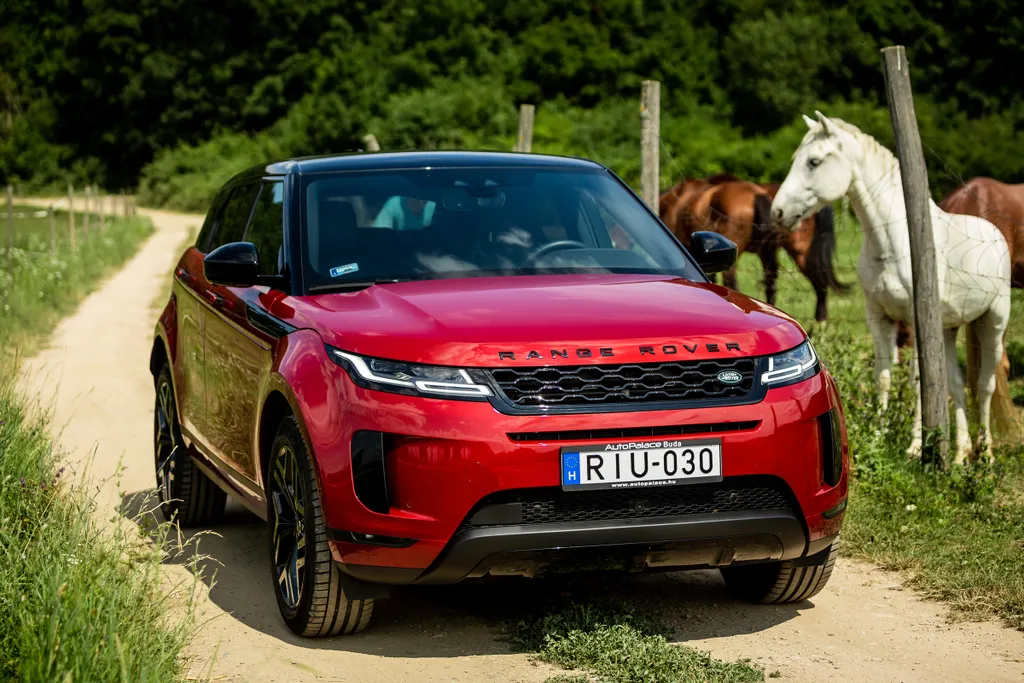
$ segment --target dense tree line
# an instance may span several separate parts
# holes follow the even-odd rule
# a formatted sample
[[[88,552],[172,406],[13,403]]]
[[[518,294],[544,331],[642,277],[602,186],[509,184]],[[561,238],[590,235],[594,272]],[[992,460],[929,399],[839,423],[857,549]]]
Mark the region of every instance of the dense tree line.
[[[520,101],[537,103],[537,149],[595,156],[629,176],[635,172],[636,100],[641,80],[654,77],[662,82],[667,182],[673,174],[711,172],[722,168],[761,177],[780,174],[798,137],[797,116],[821,105],[884,138],[888,134],[877,48],[897,42],[908,46],[925,140],[957,174],[988,173],[1009,180],[1024,180],[1024,165],[1013,152],[1024,116],[1019,59],[1024,17],[1010,0],[852,0],[844,4],[798,0],[303,0],[4,0],[0,5],[0,178],[46,183],[78,175],[116,187],[142,182],[154,200],[180,202],[182,192],[200,202],[210,178],[267,155],[355,150],[371,129],[386,147],[509,146],[515,134],[515,108]]]

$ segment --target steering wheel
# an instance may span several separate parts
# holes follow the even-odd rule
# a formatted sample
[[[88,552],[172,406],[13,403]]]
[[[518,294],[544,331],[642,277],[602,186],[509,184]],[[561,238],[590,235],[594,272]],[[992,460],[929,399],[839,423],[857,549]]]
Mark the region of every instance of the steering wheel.
[[[557,240],[544,245],[540,247],[527,256],[523,263],[523,266],[533,266],[538,261],[552,252],[571,249],[588,249],[587,245],[575,240]]]

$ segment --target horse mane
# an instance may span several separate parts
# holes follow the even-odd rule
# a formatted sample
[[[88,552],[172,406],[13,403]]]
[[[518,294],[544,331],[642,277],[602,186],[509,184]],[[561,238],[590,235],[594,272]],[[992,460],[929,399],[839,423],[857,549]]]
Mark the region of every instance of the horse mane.
[[[864,152],[865,157],[873,157],[882,167],[899,172],[899,161],[892,151],[880,143],[872,136],[864,132],[856,126],[841,119],[829,117],[829,121],[841,130],[855,138],[860,144]],[[822,133],[824,127],[820,126],[807,132],[793,155],[794,160],[799,149],[809,142],[818,138]]]

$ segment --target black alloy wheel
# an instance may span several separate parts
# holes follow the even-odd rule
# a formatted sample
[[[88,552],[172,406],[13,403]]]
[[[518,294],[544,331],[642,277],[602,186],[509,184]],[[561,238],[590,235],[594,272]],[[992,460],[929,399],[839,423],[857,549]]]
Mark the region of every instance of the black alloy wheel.
[[[177,412],[174,390],[169,366],[164,364],[155,379],[154,436],[154,458],[156,478],[156,488],[159,499],[161,512],[166,520],[175,522],[182,526],[192,526],[205,525],[218,519],[223,513],[226,503],[226,494],[196,466],[183,438]]]

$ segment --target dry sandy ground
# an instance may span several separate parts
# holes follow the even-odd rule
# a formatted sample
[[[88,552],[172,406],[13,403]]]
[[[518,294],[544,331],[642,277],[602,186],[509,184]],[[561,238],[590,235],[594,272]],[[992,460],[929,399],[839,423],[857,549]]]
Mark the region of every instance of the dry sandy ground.
[[[924,601],[901,587],[899,578],[857,561],[841,560],[827,589],[812,601],[794,606],[766,607],[744,605],[732,599],[714,572],[674,573],[630,579],[579,578],[571,586],[578,598],[614,594],[654,610],[677,628],[677,639],[727,659],[749,657],[786,681],[1024,681],[1024,634],[989,623],[951,624],[943,606]],[[209,670],[216,681],[540,681],[553,672],[507,650],[486,610],[488,604],[530,599],[529,584],[504,589],[485,586],[403,591],[381,609],[372,630],[359,636],[312,641],[295,638],[282,626],[272,595],[262,524],[239,507],[231,506],[229,516],[201,541],[207,572],[217,571],[215,581],[203,583],[202,614],[211,617],[191,647],[191,669],[197,675]],[[158,230],[122,271],[112,277],[57,328],[49,346],[25,363],[22,380],[23,389],[54,407],[59,440],[80,472],[89,461],[89,481],[98,488],[103,515],[114,515],[126,508],[121,495],[151,491],[154,484],[151,444],[153,391],[147,365],[156,313],[150,305],[168,277],[188,228],[201,218],[146,210]],[[192,576],[181,561],[166,565],[168,583],[186,585]]]

